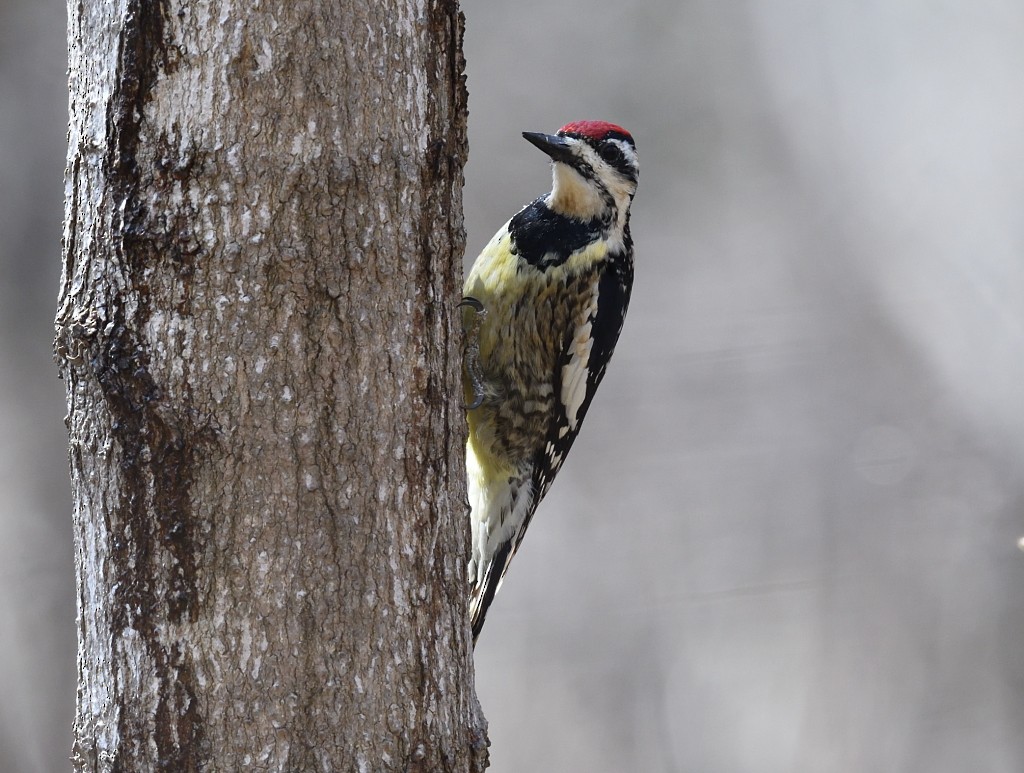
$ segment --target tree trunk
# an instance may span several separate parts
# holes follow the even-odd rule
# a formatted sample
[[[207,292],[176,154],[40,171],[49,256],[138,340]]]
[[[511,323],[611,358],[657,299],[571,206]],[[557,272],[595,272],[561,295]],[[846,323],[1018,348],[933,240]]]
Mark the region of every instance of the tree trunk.
[[[461,15],[455,1],[343,0],[276,4],[167,0],[69,2],[71,128],[66,183],[64,258],[56,347],[67,388],[78,584],[79,680],[73,761],[79,771],[407,771],[478,771],[486,766],[486,737],[473,686],[472,652],[466,614],[468,535],[465,507],[457,303],[463,246],[461,186],[466,147]]]

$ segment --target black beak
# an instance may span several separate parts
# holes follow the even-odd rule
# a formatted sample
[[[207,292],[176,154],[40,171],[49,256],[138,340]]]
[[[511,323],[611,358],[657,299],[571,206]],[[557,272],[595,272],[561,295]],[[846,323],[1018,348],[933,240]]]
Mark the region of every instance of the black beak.
[[[547,154],[554,161],[569,163],[574,156],[572,149],[572,143],[569,139],[555,135],[550,135],[534,132],[523,132],[523,137],[532,144]]]

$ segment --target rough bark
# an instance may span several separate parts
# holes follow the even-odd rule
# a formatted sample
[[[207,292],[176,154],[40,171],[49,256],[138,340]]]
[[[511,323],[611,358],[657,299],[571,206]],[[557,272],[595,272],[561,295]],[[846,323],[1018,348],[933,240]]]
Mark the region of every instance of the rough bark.
[[[77,771],[298,771],[483,770],[487,741],[473,686],[472,651],[466,621],[464,477],[458,329],[454,312],[463,246],[461,187],[466,148],[461,16],[455,0],[341,0],[274,4],[170,0],[69,2],[70,114],[64,253],[56,348],[67,387],[78,584],[79,682],[73,760]]]

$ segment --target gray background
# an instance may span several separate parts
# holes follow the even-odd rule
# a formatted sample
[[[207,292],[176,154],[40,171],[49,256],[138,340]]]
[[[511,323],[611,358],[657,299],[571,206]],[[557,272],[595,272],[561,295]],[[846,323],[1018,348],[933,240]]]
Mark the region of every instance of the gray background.
[[[589,117],[620,122],[636,136],[643,170],[633,218],[638,272],[632,307],[615,359],[574,452],[540,511],[491,613],[477,652],[478,687],[491,727],[493,771],[650,771],[715,773],[1018,772],[1024,769],[1024,533],[1024,226],[1024,5],[1018,2],[718,0],[613,4],[531,1],[466,3],[471,145],[466,209],[471,257],[517,207],[547,189],[547,162],[518,135]],[[74,680],[73,584],[62,392],[49,352],[58,268],[66,115],[64,5],[54,0],[7,0],[0,5],[0,699],[0,770],[33,773],[67,769]]]

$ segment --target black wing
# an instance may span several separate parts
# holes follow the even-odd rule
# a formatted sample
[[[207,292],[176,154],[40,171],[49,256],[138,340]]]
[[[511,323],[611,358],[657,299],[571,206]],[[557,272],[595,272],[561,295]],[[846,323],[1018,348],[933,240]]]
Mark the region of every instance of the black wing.
[[[585,393],[573,423],[565,410],[554,412],[543,447],[537,450],[533,468],[534,490],[537,504],[545,496],[574,442],[599,385],[604,376],[622,328],[630,297],[633,275],[631,251],[611,258],[594,278],[598,284],[596,313],[590,318],[592,345],[589,358]],[[553,382],[556,400],[561,405],[563,367],[571,360],[571,343],[576,330],[567,333],[562,356],[557,364]],[[520,540],[525,530],[525,526],[519,533]]]

